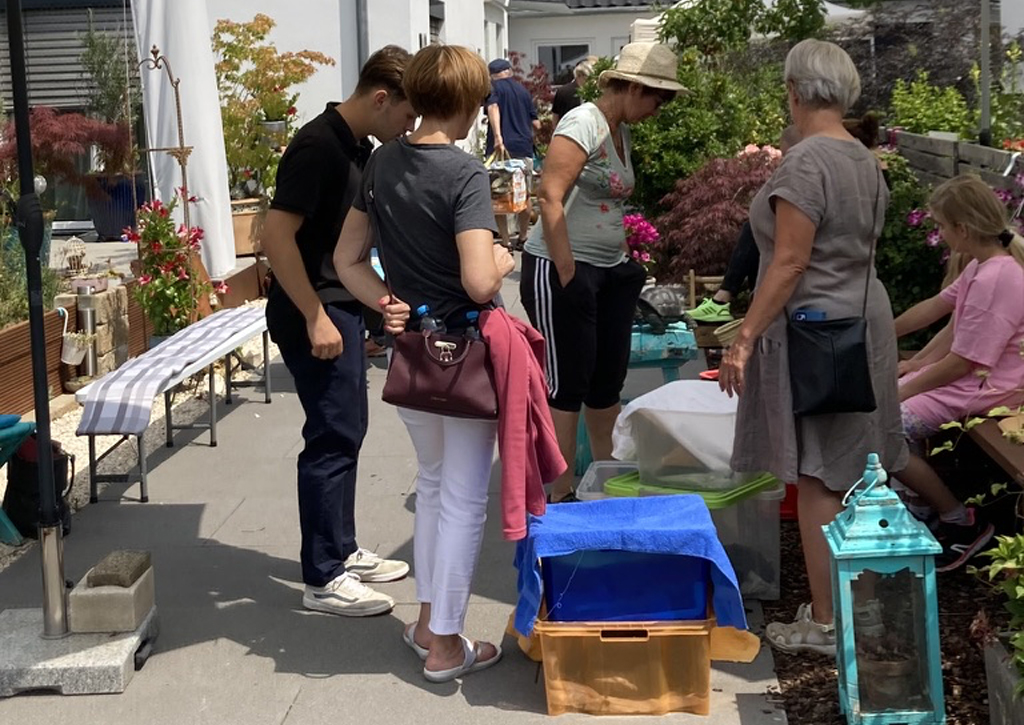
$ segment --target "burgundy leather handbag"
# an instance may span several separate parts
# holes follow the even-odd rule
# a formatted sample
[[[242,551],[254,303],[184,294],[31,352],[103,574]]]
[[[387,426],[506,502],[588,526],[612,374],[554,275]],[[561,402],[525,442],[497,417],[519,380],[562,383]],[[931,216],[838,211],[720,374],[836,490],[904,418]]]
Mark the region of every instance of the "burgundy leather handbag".
[[[384,401],[400,407],[459,418],[498,419],[498,407],[492,366],[486,342],[463,337],[427,332],[404,332],[394,337],[394,347],[382,396]]]
[[[493,370],[487,345],[484,341],[461,336],[422,331],[418,332],[406,331],[395,336],[382,399],[395,406],[452,417],[497,420],[498,406]],[[378,255],[387,280],[385,253],[376,203],[371,188],[368,205],[372,210],[371,216],[377,227]],[[388,293],[394,296],[388,281]]]

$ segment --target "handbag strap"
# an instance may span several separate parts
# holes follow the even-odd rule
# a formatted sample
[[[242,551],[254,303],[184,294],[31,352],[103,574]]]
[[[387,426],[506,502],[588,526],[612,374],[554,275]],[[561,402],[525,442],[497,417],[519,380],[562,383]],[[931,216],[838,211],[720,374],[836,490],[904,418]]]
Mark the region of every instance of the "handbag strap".
[[[866,318],[866,314],[870,285],[870,279],[873,268],[874,259],[877,243],[877,239],[874,230],[877,225],[878,217],[878,207],[881,186],[884,180],[880,168],[876,161],[876,193],[874,201],[872,225],[870,233],[871,237],[869,256],[865,277],[864,300],[862,310],[862,317]]]
[[[372,208],[372,215],[376,228],[375,232],[378,257],[384,276],[384,281],[388,291],[389,297],[389,303],[394,303],[395,297],[385,263],[385,258],[383,252],[383,236],[380,216],[375,196],[375,190],[377,174],[376,173],[376,164],[374,164],[373,172],[369,189],[369,202],[368,207]]]

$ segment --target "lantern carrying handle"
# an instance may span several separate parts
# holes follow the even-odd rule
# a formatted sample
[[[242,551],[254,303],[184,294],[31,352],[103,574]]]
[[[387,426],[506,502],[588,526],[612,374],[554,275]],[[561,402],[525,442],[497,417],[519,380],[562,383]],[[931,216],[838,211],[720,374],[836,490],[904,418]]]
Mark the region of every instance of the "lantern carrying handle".
[[[876,474],[870,477],[862,476],[847,492],[844,496],[841,504],[846,507],[857,502],[866,495],[878,484],[885,484],[888,480],[888,473],[882,468],[878,468]],[[867,484],[862,490],[858,490],[858,487],[867,480]]]
[[[859,485],[864,482],[864,478],[862,477],[850,488],[844,496],[841,504],[846,507],[857,500],[873,487],[874,483],[870,483],[863,491],[857,491]]]

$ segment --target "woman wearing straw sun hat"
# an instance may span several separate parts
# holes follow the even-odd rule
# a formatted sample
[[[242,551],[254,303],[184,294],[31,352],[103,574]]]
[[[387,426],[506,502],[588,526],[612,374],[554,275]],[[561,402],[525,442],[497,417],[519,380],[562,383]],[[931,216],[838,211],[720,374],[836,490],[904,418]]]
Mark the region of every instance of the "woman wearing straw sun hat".
[[[629,126],[654,115],[685,88],[677,80],[677,57],[668,46],[656,43],[634,43],[624,46],[615,67],[600,74],[601,97],[569,111],[558,123],[546,157],[539,197],[542,223],[534,228],[524,250],[521,289],[521,298],[532,323],[546,338],[549,401],[562,454],[568,462],[574,460],[579,413],[583,407],[595,461],[611,458],[611,432],[619,410],[620,395],[627,369],[633,313],[646,276],[643,268],[625,253],[624,207],[634,188]],[[551,486],[551,501],[573,501],[573,465]]]

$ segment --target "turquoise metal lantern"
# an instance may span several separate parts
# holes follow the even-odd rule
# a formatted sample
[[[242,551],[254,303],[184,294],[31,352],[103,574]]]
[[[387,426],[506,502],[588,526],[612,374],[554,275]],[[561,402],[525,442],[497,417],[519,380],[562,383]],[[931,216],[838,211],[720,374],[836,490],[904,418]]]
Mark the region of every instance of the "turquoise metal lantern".
[[[871,453],[863,478],[843,499],[848,508],[823,530],[830,549],[836,638],[840,707],[850,725],[940,725],[945,722],[934,558],[942,549],[926,526],[912,516],[889,486],[877,454]]]

